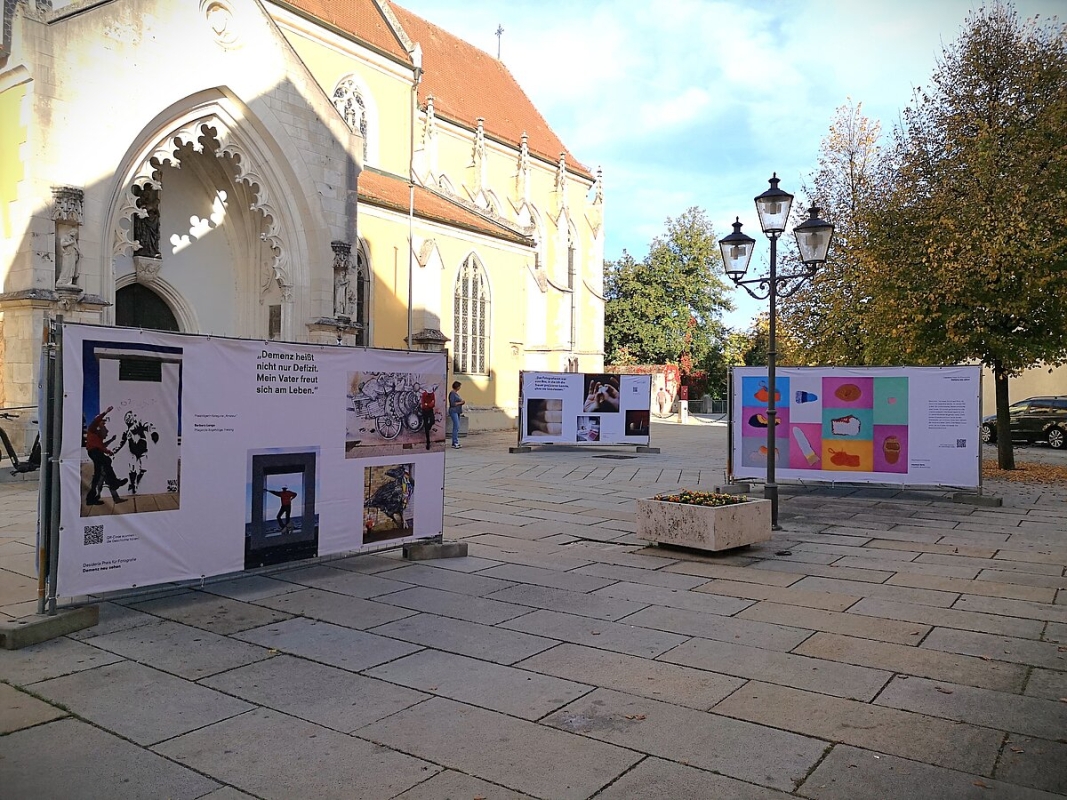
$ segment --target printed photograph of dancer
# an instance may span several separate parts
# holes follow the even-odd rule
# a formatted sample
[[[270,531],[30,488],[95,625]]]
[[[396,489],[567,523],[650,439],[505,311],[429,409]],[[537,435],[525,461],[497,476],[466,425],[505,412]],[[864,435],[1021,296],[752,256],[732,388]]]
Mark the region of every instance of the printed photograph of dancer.
[[[287,532],[291,525],[292,507],[293,500],[298,496],[298,493],[291,491],[286,485],[279,491],[267,488],[268,493],[279,498],[280,502],[276,519],[279,528],[279,532],[283,533]]]
[[[397,454],[416,447],[443,452],[445,436],[442,423],[445,403],[441,374],[374,372],[349,372],[346,396],[346,422],[345,445],[346,459]],[[431,399],[433,406],[426,408]]]
[[[80,469],[80,517],[116,514],[133,514],[177,510],[180,506],[180,465],[183,349],[132,342],[86,340],[82,341],[82,440],[84,449]]]

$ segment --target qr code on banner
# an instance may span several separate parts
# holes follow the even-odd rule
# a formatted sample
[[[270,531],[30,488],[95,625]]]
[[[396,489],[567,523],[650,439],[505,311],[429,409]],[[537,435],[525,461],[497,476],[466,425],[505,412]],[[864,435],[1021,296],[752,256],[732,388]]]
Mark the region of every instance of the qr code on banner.
[[[956,448],[967,448],[967,439],[963,438],[956,439]]]
[[[84,531],[84,545],[102,544],[104,540],[104,525],[97,525],[85,526]]]

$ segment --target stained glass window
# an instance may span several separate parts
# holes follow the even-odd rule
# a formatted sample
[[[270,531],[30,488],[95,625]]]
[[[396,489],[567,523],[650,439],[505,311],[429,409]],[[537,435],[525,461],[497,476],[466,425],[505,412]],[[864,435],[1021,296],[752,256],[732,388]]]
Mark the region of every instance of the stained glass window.
[[[485,273],[476,256],[471,254],[463,264],[457,277],[454,298],[454,336],[453,371],[457,373],[488,374],[489,324],[490,298]]]

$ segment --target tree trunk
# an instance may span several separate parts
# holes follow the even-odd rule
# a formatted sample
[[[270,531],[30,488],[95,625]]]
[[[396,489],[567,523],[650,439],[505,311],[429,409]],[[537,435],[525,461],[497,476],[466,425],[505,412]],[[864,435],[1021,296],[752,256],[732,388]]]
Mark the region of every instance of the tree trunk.
[[[998,463],[999,468],[1003,470],[1015,470],[1013,445],[1010,426],[1009,403],[1009,391],[1008,376],[1001,363],[998,359],[993,366],[995,389],[996,411],[997,419],[996,424]]]

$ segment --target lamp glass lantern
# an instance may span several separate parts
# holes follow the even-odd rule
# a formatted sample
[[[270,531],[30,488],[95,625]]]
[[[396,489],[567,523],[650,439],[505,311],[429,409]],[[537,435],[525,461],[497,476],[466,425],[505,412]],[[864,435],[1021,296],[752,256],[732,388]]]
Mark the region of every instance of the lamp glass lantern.
[[[742,224],[737,217],[733,227],[733,232],[719,241],[725,273],[732,280],[736,282],[742,279],[746,273],[752,256],[755,240],[747,235],[741,232]]]
[[[793,195],[778,188],[779,180],[774,172],[769,182],[770,188],[758,196],[754,198],[762,231],[769,236],[780,234],[786,230],[790,212]]]
[[[832,224],[819,218],[820,207],[814,206],[809,209],[809,218],[794,228],[794,233],[801,257],[802,262],[812,268],[826,261],[827,256],[834,228]]]

